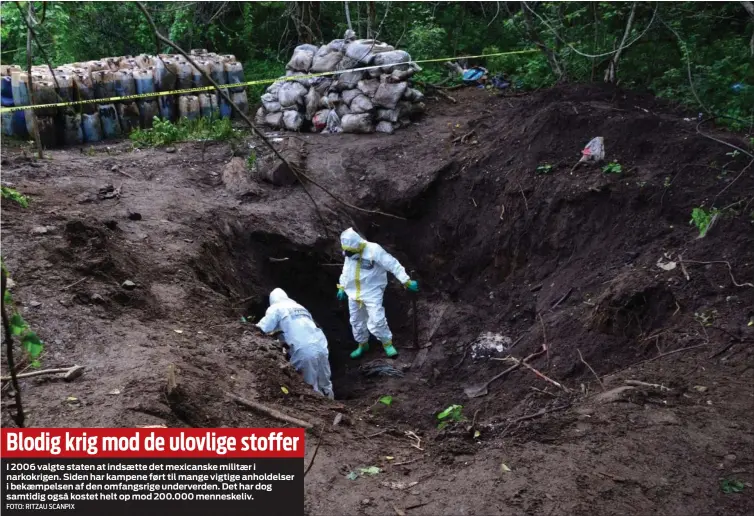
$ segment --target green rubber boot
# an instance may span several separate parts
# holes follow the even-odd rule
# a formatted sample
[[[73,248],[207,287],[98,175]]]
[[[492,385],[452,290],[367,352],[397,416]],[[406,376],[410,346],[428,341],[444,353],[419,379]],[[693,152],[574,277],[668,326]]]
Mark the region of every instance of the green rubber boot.
[[[364,342],[366,343],[361,343],[359,344],[357,349],[353,351],[350,355],[351,358],[354,359],[360,358],[364,352],[368,350],[369,348],[368,342]]]
[[[384,343],[383,344],[383,348],[387,356],[391,358],[396,356],[398,353],[394,346],[393,347],[392,341],[388,341]]]

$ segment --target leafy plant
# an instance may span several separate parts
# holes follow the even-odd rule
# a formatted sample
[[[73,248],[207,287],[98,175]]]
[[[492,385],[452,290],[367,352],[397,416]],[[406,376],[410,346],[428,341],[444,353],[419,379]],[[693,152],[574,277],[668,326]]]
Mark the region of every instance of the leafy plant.
[[[27,208],[29,203],[28,197],[27,197],[11,187],[1,186],[2,194],[2,198],[7,199],[14,201],[24,208]]]
[[[550,174],[552,171],[553,167],[554,166],[548,163],[543,163],[545,164],[539,165],[536,169],[536,173],[541,174]]]
[[[695,312],[694,317],[698,322],[704,326],[711,326],[717,316],[717,310],[713,310],[707,311]]]
[[[721,481],[721,488],[724,493],[728,494],[735,493],[739,493],[743,491],[745,486],[743,482],[734,479],[734,480],[725,479]]]
[[[257,155],[255,150],[252,150],[247,158],[246,163],[248,169],[251,170],[253,169],[256,163],[257,159]]]
[[[606,165],[602,168],[603,173],[607,173],[620,174],[622,171],[622,165],[616,161],[612,161],[612,162]]]
[[[169,121],[154,117],[152,129],[137,129],[130,134],[130,138],[137,147],[156,147],[168,145],[181,141],[201,141],[205,140],[224,141],[240,138],[241,132],[233,128],[230,119],[208,118],[200,118],[193,120],[182,118],[175,124]]]
[[[393,397],[388,395],[386,396],[380,397],[378,401],[383,404],[387,406],[391,406],[393,402]]]
[[[438,425],[438,429],[442,430],[448,425],[452,423],[464,421],[465,419],[462,412],[463,406],[455,404],[448,407],[444,410],[437,414],[437,418],[440,422]]]
[[[16,310],[10,290],[5,289],[3,301],[6,308],[10,309],[9,324],[11,334],[16,337],[19,337],[22,347],[26,352],[31,360],[32,367],[39,367],[39,357],[44,349],[44,344],[35,332],[31,330],[28,324],[23,318],[20,313]],[[7,274],[7,270],[2,263],[3,274]]]
[[[719,210],[715,209],[708,211],[701,207],[697,207],[692,210],[692,216],[690,223],[695,225],[699,232],[699,237],[701,238],[705,236],[714,218],[719,214]]]

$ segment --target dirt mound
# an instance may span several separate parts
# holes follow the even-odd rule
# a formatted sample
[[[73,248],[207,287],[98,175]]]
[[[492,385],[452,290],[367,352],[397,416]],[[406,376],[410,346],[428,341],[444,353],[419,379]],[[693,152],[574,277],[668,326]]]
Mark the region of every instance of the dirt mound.
[[[29,211],[3,205],[3,245],[25,316],[47,342],[46,366],[84,364],[88,374],[71,385],[41,378],[23,383],[32,424],[39,426],[164,424],[202,426],[257,426],[281,424],[229,401],[228,393],[267,404],[315,424],[324,442],[306,484],[310,514],[381,514],[413,506],[412,514],[550,513],[556,514],[648,512],[745,513],[752,502],[720,491],[721,477],[753,481],[747,450],[752,446],[751,399],[739,393],[754,377],[750,321],[754,314],[754,249],[750,244],[752,175],[738,175],[749,160],[696,133],[696,123],[654,99],[611,88],[569,86],[525,96],[498,96],[474,89],[453,92],[459,103],[430,102],[427,118],[394,136],[301,135],[308,149],[307,174],[335,195],[363,208],[394,213],[404,220],[348,210],[310,183],[307,187],[319,206],[315,209],[300,185],[280,188],[248,182],[236,161],[234,179],[249,196],[223,186],[223,171],[232,155],[223,144],[185,144],[173,155],[157,149],[135,152],[126,144],[97,147],[93,157],[76,151],[55,151],[50,162],[32,163],[3,147],[4,176],[33,198]],[[387,377],[378,347],[357,363],[347,357],[353,345],[346,308],[333,295],[342,264],[336,236],[349,225],[383,245],[404,263],[423,288],[417,304],[420,349],[413,349],[411,297],[392,283],[386,294],[386,311],[400,354]],[[286,362],[277,344],[248,328],[267,309],[267,294],[276,286],[309,308],[328,337],[337,403],[314,396]],[[491,384],[487,396],[467,400],[463,388],[486,381],[511,365],[491,358],[525,357],[543,348],[547,350],[530,363],[541,376],[523,366]],[[618,173],[603,172],[602,165],[575,165],[585,144],[596,135],[605,139],[608,160],[621,165]],[[722,213],[704,239],[688,224],[693,207],[715,205]],[[477,354],[470,348],[483,334],[508,345],[501,355]],[[438,430],[437,413],[454,404],[462,405],[463,420]],[[125,172],[119,198],[96,195],[112,180],[114,166]],[[345,476],[360,465],[378,465],[380,477],[350,481]],[[716,132],[715,136],[745,147],[739,137]],[[418,481],[410,490],[395,484]]]

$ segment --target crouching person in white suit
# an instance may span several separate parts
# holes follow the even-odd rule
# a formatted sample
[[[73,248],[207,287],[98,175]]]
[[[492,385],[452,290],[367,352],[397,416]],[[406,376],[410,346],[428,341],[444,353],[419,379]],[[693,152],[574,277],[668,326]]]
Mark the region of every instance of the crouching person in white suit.
[[[305,308],[288,297],[282,289],[276,288],[271,293],[269,297],[270,305],[265,315],[256,326],[265,333],[269,334],[282,330],[282,338],[290,350],[290,361],[294,368],[302,374],[305,382],[312,386],[315,391],[328,397],[334,399],[328,353],[328,344],[325,336],[321,329],[315,324],[311,315]]]

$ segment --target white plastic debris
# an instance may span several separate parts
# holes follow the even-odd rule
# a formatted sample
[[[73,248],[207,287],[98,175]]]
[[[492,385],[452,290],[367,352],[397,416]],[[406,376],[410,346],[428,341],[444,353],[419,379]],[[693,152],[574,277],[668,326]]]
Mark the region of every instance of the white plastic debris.
[[[471,352],[472,358],[476,359],[481,358],[489,358],[495,356],[502,356],[512,346],[512,338],[500,334],[487,332],[480,335],[472,345]]]
[[[581,152],[582,156],[579,162],[585,162],[592,161],[599,162],[605,159],[604,138],[602,137],[596,137],[591,140]]]
[[[675,269],[677,265],[677,262],[671,260],[669,255],[665,254],[664,256],[660,257],[656,263],[658,267],[666,271],[670,271]]]

